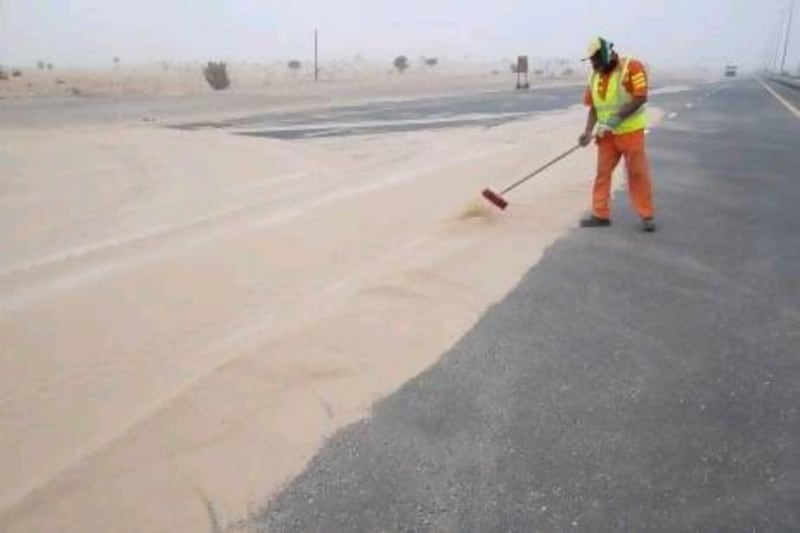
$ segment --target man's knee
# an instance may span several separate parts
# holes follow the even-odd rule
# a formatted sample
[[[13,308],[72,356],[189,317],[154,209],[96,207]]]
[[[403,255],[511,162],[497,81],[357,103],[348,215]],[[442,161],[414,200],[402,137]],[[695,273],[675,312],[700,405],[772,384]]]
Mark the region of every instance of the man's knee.
[[[626,155],[626,164],[628,172],[631,177],[636,177],[649,178],[649,164],[646,155],[643,151],[636,151]]]

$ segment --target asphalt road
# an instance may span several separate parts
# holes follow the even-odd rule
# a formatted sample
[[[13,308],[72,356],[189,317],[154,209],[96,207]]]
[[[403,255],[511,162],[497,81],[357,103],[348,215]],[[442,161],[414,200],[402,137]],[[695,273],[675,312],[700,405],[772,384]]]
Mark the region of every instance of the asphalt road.
[[[274,531],[800,531],[800,425],[798,416],[800,373],[800,121],[753,79],[742,79],[662,97],[670,118],[649,137],[660,229],[655,235],[638,233],[624,193],[619,194],[612,228],[574,230],[557,242],[508,297],[494,307],[433,367],[375,406],[372,417],[336,433],[303,472],[247,524]]]
[[[796,108],[800,110],[800,89],[788,85],[783,83],[767,80],[768,85],[777,93]],[[800,88],[800,80],[791,80]]]
[[[212,129],[226,129],[240,134],[288,140],[323,137],[404,132],[453,127],[493,127],[536,114],[555,111],[581,104],[584,90],[583,86],[564,86],[560,87],[538,88],[527,91],[488,91],[458,96],[426,98],[397,102],[381,102],[308,111],[286,113],[268,112],[227,120],[183,123],[175,127],[187,130]],[[713,84],[689,85],[663,85],[654,87],[653,104],[659,106],[687,100],[686,93],[699,95]],[[686,89],[679,92],[671,92],[678,88]]]

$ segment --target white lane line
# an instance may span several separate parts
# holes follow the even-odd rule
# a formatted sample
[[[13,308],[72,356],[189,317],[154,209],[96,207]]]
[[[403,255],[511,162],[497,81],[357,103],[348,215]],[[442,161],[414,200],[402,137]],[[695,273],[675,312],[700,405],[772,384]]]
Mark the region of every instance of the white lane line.
[[[691,91],[693,87],[686,85],[682,85],[678,86],[671,86],[655,89],[650,91],[650,95],[674,94],[675,93]]]
[[[769,92],[785,106],[791,112],[795,115],[795,117],[800,119],[800,111],[793,105],[781,96],[764,82],[762,78],[757,77],[758,80],[767,91]]]
[[[685,106],[688,109],[692,109],[694,106],[694,104],[690,103],[686,103]]]
[[[673,112],[669,114],[667,118],[670,119],[670,120],[675,118],[676,116],[677,118],[677,113]]]
[[[323,136],[330,135],[337,130],[329,129],[324,129],[319,131],[304,133],[301,134],[303,138],[307,139],[311,139]],[[344,130],[339,130],[340,133]]]
[[[512,119],[526,115],[526,113],[516,112],[507,112],[503,113],[473,113],[464,115],[415,119],[384,120],[353,122],[333,122],[270,126],[261,128],[257,125],[251,125],[240,128],[246,132],[254,131],[259,133],[282,132],[295,132],[314,131],[322,129],[329,130],[339,130],[346,129],[351,130],[402,126],[420,126],[455,123],[478,122],[497,119]]]

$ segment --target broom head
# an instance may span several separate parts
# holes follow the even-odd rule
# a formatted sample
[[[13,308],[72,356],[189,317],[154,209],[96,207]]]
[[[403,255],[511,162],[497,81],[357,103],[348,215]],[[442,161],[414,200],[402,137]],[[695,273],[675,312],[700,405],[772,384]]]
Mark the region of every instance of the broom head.
[[[508,206],[508,202],[499,195],[490,189],[487,188],[482,191],[482,196],[494,205],[500,209],[503,210]]]

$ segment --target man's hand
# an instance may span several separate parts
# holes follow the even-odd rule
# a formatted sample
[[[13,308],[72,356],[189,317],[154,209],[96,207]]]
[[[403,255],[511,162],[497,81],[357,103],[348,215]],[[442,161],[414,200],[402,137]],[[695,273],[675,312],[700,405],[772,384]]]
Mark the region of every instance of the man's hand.
[[[613,129],[606,124],[599,124],[597,128],[596,135],[598,138],[602,138],[608,134],[613,134]]]
[[[597,136],[602,137],[609,133],[613,134],[614,130],[623,122],[622,118],[617,114],[610,116],[605,122],[598,123],[597,130]]]
[[[590,132],[584,132],[579,138],[579,144],[581,147],[585,147],[589,145],[591,143],[592,139],[592,133]]]

